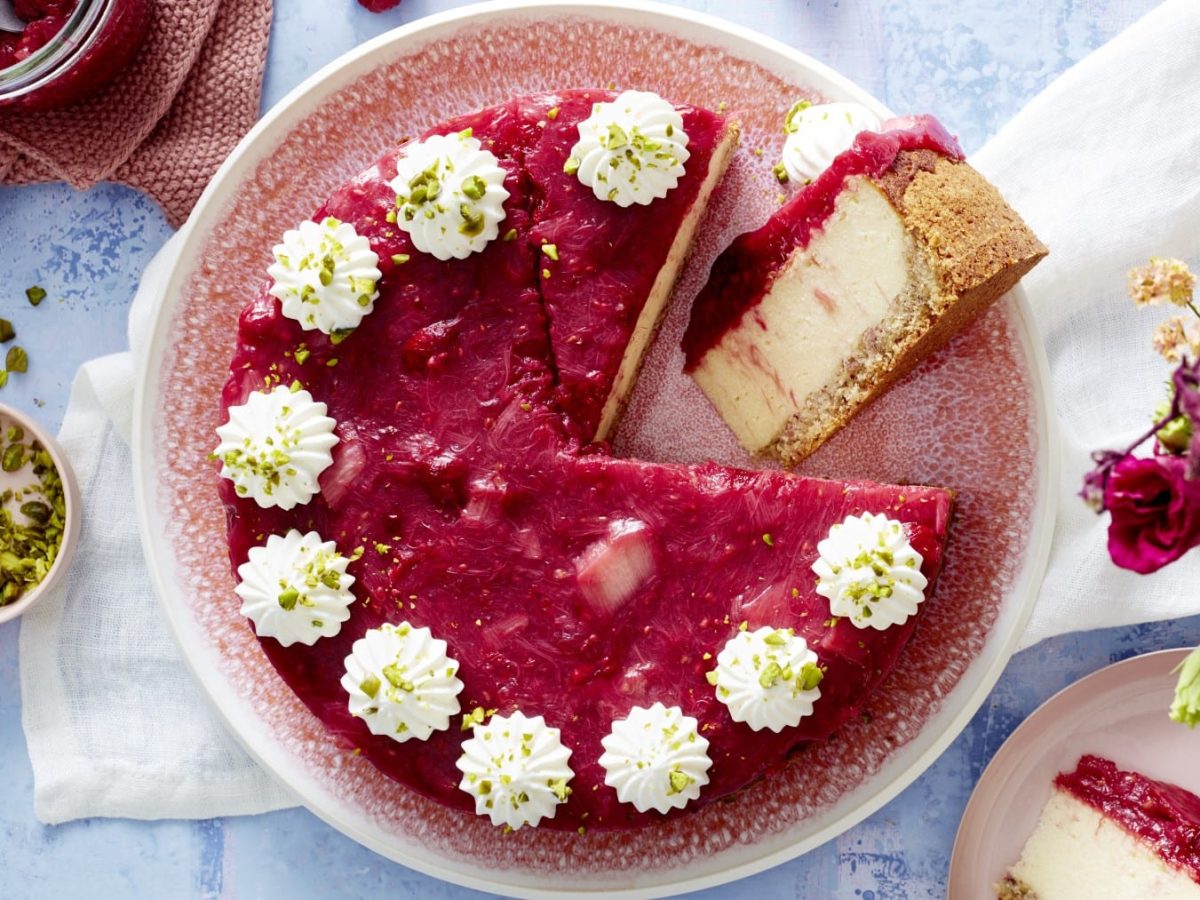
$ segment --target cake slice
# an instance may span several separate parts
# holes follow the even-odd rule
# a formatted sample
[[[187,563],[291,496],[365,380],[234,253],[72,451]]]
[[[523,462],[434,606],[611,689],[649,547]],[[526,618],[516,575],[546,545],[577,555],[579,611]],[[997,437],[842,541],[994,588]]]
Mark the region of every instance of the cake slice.
[[[1184,789],[1118,768],[1111,760],[1085,754],[1073,772],[1057,775],[1050,798],[1020,856],[996,891],[1001,900],[1110,900],[1200,898],[1200,798]]]
[[[579,125],[598,103],[613,101],[612,91],[580,90],[540,96],[526,104],[524,115],[545,123],[541,138],[524,160],[531,179],[538,187],[540,197],[533,214],[532,238],[538,247],[554,248],[539,268],[540,288],[548,316],[559,402],[584,441],[610,439],[666,306],[680,268],[713,191],[727,168],[738,139],[738,127],[712,111],[692,106],[677,106],[689,139],[686,170],[676,186],[649,207],[635,205],[624,207],[602,199],[562,168],[580,137]]]
[[[740,236],[715,262],[710,279],[695,301],[684,340],[685,366],[747,450],[793,465],[811,453],[866,405],[1015,285],[1047,251],[993,187],[966,163],[957,144],[932,117],[896,121],[901,126],[881,133],[865,132],[813,182],[802,189],[759,230]]]

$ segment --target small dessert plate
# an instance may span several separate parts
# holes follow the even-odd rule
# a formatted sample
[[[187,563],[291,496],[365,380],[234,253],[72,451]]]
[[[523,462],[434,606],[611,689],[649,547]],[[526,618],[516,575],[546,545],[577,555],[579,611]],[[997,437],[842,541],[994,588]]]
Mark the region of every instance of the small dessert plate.
[[[953,848],[946,892],[950,900],[995,900],[994,886],[1020,855],[1021,849],[1035,826],[1056,774],[1073,768],[1085,752],[1111,759],[1119,766],[1200,794],[1200,769],[1195,764],[1200,743],[1200,734],[1168,719],[1176,679],[1173,671],[1189,653],[1189,649],[1157,651],[1110,665],[1064,688],[1031,714],[1007,739],[985,770],[966,807]]]
[[[78,541],[82,512],[82,508],[77,481],[61,447],[41,426],[18,410],[0,403],[0,455],[13,444],[8,436],[11,428],[20,429],[23,434],[22,443],[28,445],[35,441],[48,452],[62,481],[65,504],[65,520],[57,554],[51,567],[43,579],[12,602],[0,606],[0,624],[21,615],[58,584],[68,569]],[[23,503],[37,502],[44,499],[38,490],[39,480],[34,473],[32,463],[26,462],[11,473],[0,468],[0,493],[24,491],[32,487],[35,491],[17,499],[10,499],[3,504],[20,524],[29,521],[20,508]]]

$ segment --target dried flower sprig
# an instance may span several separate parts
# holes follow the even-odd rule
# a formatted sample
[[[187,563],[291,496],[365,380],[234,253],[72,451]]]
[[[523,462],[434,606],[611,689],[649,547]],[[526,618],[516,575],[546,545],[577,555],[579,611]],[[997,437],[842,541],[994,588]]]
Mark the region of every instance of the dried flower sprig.
[[[1188,307],[1200,318],[1200,313],[1193,304],[1193,297],[1197,279],[1185,262],[1175,258],[1152,257],[1148,264],[1132,269],[1129,274],[1128,291],[1136,306],[1156,305],[1166,303]]]

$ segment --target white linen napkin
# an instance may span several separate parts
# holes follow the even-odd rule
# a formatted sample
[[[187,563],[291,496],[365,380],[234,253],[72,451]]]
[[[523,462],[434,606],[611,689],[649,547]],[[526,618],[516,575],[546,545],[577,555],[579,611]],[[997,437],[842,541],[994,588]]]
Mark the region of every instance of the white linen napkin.
[[[1151,348],[1152,329],[1176,309],[1136,309],[1126,294],[1127,271],[1154,256],[1172,256],[1200,263],[1200,4],[1193,0],[1170,0],[1055,80],[971,159],[995,183],[1051,251],[1023,282],[1048,354],[1061,435],[1062,483],[1058,492],[1058,518],[1047,575],[1021,647],[1062,632],[1200,614],[1200,551],[1193,551],[1151,577],[1115,568],[1105,549],[1108,516],[1098,517],[1076,496],[1095,449],[1122,449],[1150,426],[1155,406],[1164,399],[1171,368]]]
[[[198,818],[262,812],[296,804],[291,794],[257,766],[226,731],[184,662],[151,583],[141,549],[133,500],[130,434],[136,361],[132,352],[90,360],[77,373],[59,438],[80,483],[84,514],[80,545],[66,582],[22,617],[19,643],[23,723],[34,776],[35,812],[41,821],[52,824],[92,816],[143,818]],[[182,232],[170,240],[147,267],[130,313],[129,340],[135,350],[146,345],[152,312],[161,295],[162,280],[177,250]]]
[[[1194,586],[1200,576],[1200,551],[1150,577],[1116,570],[1105,553],[1106,520],[1095,517],[1075,495],[1092,449],[1122,446],[1144,428],[1169,370],[1150,348],[1151,330],[1163,312],[1136,311],[1124,296],[1125,272],[1153,254],[1200,260],[1200,5],[1193,0],[1170,0],[1053,83],[973,158],[1052,250],[1025,282],[1038,326],[1046,340],[1061,428],[1063,477],[1051,565],[1023,646],[1060,632],[1200,613]],[[92,361],[77,375],[60,438],[80,477],[85,509],[83,541],[67,584],[24,617],[20,641],[23,720],[34,770],[36,814],[48,823],[95,815],[192,818],[263,811],[295,803],[288,793],[257,768],[224,730],[189,674],[160,613],[142,557],[134,520],[129,438],[134,362],[128,353]],[[145,325],[177,237],[148,266],[131,314],[130,347],[143,347]]]

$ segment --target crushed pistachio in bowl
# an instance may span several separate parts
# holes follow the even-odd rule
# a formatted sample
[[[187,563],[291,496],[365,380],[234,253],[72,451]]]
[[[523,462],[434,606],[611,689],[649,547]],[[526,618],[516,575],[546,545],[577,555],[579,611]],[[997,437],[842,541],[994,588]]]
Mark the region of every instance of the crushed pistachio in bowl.
[[[39,426],[19,411],[0,404],[0,623],[19,615],[48,590],[66,570],[77,539],[80,514],[78,495],[73,476],[60,448]]]

